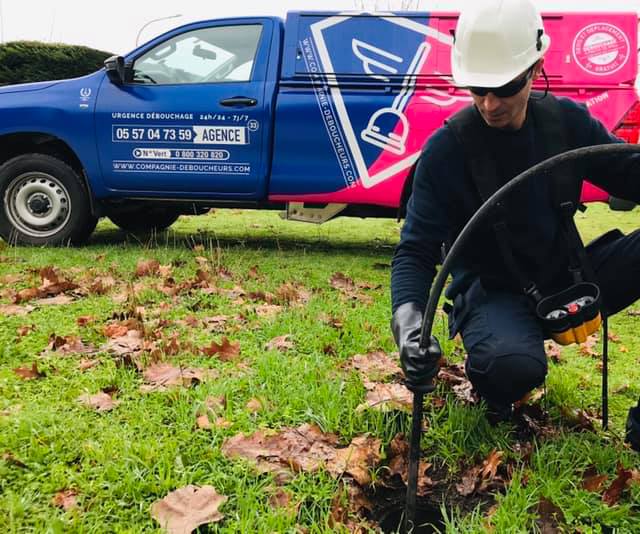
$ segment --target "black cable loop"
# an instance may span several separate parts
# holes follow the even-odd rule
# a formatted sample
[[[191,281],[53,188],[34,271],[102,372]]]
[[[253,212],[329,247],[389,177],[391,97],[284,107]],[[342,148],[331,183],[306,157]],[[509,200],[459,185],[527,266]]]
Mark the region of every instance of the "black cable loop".
[[[640,145],[616,143],[612,144],[600,145],[578,148],[562,153],[547,159],[526,170],[511,180],[495,192],[476,212],[469,220],[452,245],[433,282],[427,303],[423,320],[420,338],[420,347],[426,350],[431,334],[437,305],[453,262],[467,243],[473,228],[486,220],[489,214],[505,196],[522,183],[536,174],[545,179],[552,175],[549,171],[558,165],[577,159],[603,155],[631,153],[640,153]]]

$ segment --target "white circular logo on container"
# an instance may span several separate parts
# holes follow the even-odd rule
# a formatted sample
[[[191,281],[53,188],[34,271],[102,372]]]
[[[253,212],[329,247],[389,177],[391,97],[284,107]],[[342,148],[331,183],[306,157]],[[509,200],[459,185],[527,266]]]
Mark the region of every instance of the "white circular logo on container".
[[[622,68],[630,58],[630,45],[627,36],[617,27],[608,23],[596,23],[585,27],[576,36],[573,43],[573,53],[575,61],[585,71],[591,74],[601,76],[613,74]]]

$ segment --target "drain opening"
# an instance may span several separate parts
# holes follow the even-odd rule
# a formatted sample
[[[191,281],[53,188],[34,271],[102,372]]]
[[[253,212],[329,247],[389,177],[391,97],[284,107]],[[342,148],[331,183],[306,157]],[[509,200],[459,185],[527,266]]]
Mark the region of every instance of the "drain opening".
[[[412,534],[430,534],[444,532],[445,526],[440,509],[423,505],[416,508],[415,521],[415,527],[411,530]],[[394,534],[402,531],[405,510],[403,506],[395,506],[382,514],[379,520],[380,528],[384,534]]]

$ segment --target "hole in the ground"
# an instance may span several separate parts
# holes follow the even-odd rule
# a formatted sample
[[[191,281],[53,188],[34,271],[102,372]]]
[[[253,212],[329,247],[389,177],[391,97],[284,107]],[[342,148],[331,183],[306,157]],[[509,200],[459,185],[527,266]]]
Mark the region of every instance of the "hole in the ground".
[[[429,534],[443,532],[444,524],[441,512],[438,508],[424,506],[420,506],[416,508],[414,528],[408,531],[414,534]],[[380,527],[383,533],[388,534],[402,532],[405,511],[404,506],[399,505],[389,509],[380,516],[379,523]]]

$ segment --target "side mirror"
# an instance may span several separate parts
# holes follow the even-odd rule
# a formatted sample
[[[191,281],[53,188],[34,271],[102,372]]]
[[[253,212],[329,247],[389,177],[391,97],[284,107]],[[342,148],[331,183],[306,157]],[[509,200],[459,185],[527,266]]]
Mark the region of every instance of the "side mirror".
[[[114,56],[107,58],[104,63],[107,75],[112,83],[119,85],[122,85],[126,80],[126,69],[123,56],[114,55]]]

